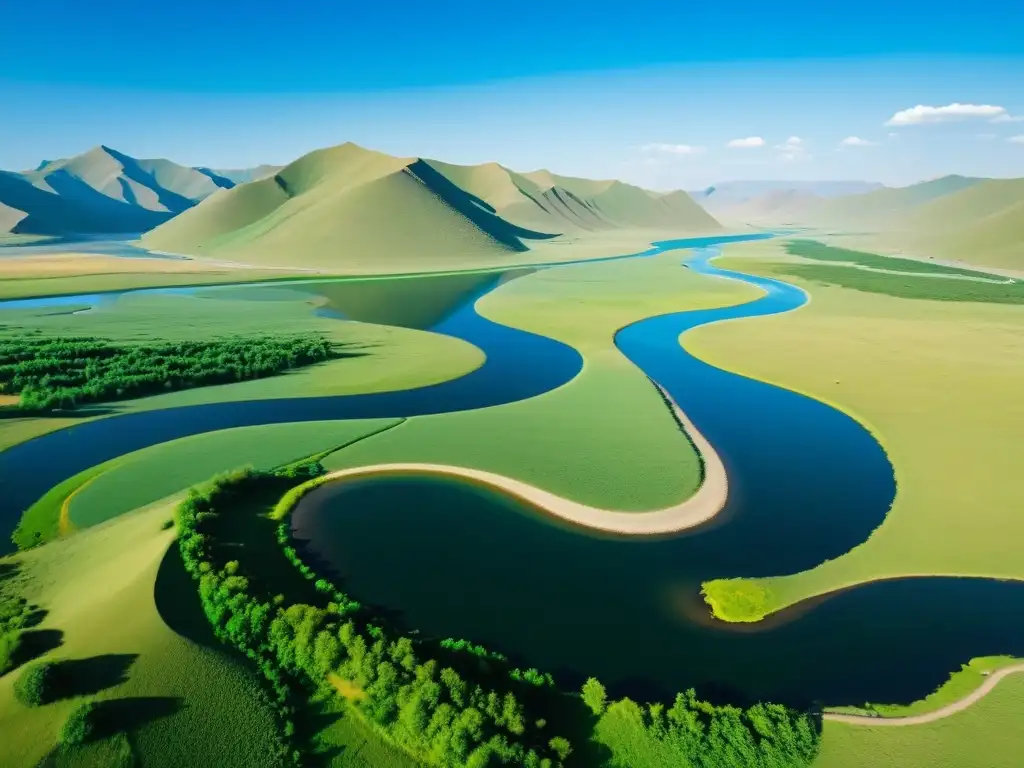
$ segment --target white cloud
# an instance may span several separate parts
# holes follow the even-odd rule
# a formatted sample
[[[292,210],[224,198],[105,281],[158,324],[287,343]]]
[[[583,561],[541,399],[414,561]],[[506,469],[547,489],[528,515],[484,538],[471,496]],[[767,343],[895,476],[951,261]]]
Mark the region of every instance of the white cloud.
[[[1017,135],[1019,136],[1014,136],[1007,139],[1008,142],[1018,144],[1024,144],[1024,135]]]
[[[643,146],[642,150],[646,152],[661,153],[677,155],[685,155],[698,154],[705,151],[704,147],[682,144],[656,143],[651,143]]]
[[[780,154],[779,156],[786,161],[794,161],[805,156],[805,148],[803,139],[796,136],[791,136],[782,143],[774,147]]]
[[[990,120],[993,123],[1009,123],[1024,122],[1024,115],[1013,116],[1005,112]]]
[[[854,136],[850,136],[843,139],[840,143],[840,147],[861,147],[874,146],[875,142]]]
[[[763,147],[765,144],[764,138],[757,136],[734,139],[728,142],[726,146],[730,148],[756,148]]]
[[[904,126],[957,121],[971,119],[987,119],[993,122],[1010,122],[1018,120],[1009,115],[1004,107],[993,105],[964,104],[955,102],[944,106],[934,106],[918,105],[895,113],[885,124],[891,126]]]

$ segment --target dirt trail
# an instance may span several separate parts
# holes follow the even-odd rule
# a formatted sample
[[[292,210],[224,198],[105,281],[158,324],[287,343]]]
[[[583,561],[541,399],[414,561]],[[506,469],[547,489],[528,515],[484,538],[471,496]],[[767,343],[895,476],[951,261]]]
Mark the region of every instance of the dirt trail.
[[[978,688],[966,696],[935,711],[919,715],[900,717],[887,717],[830,713],[823,713],[823,720],[863,726],[902,726],[924,724],[948,717],[969,707],[991,692],[1002,679],[1012,674],[1024,672],[1024,663],[1005,667],[991,673]]]

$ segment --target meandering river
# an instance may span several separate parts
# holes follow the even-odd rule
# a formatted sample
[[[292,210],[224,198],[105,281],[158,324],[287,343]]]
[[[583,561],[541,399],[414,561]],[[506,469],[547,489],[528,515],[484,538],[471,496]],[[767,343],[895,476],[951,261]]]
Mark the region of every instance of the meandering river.
[[[700,581],[713,577],[791,573],[840,555],[864,540],[884,518],[895,492],[892,468],[872,436],[851,418],[815,400],[707,365],[680,348],[679,334],[706,323],[790,311],[806,301],[804,292],[782,282],[724,271],[709,264],[715,245],[733,237],[665,241],[635,258],[682,248],[702,249],[685,265],[697,271],[758,285],[767,295],[742,306],[670,314],[641,321],[619,331],[615,342],[626,356],[668,392],[718,450],[729,474],[730,494],[726,508],[713,525],[665,539],[608,539],[564,529],[495,493],[445,479],[408,477],[357,481],[323,488],[308,497],[293,514],[295,531],[356,597],[395,611],[408,625],[428,633],[466,637],[572,681],[593,674],[620,691],[665,696],[688,686],[732,700],[824,701],[830,704],[912,700],[926,693],[971,656],[1024,652],[1024,585],[984,580],[931,578],[873,584],[839,594],[784,621],[760,627],[727,627],[710,621],[697,593]],[[488,356],[481,368],[459,379],[415,390],[351,396],[220,403],[114,415],[45,435],[0,453],[0,524],[6,539],[23,510],[56,483],[102,461],[166,440],[228,427],[309,420],[421,415],[484,407],[530,398],[567,382],[579,372],[583,360],[575,350],[559,342],[489,321],[475,312],[475,300],[501,282],[497,275],[475,296],[431,328],[478,345]]]

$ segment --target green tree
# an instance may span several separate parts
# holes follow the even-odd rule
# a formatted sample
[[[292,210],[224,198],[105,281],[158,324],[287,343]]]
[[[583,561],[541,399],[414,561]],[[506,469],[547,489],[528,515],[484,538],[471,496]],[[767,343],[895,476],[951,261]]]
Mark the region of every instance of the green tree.
[[[596,716],[600,716],[605,710],[607,701],[607,693],[605,687],[596,678],[592,677],[586,681],[582,687],[582,699],[585,704]]]
[[[75,709],[69,714],[63,725],[59,735],[59,741],[63,744],[71,746],[86,743],[95,737],[98,731],[99,709],[95,702],[86,702]]]
[[[549,746],[559,759],[564,762],[572,752],[572,748],[570,743],[565,737],[553,737],[548,743]]]

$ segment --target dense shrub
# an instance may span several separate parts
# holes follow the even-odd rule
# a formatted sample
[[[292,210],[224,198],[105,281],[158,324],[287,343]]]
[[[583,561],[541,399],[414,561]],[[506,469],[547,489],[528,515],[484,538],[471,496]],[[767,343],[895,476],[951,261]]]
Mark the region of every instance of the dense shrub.
[[[40,662],[26,667],[19,676],[14,685],[14,692],[17,699],[26,706],[40,706],[59,698],[60,678],[60,672],[58,666],[55,662]]]
[[[13,669],[16,664],[19,652],[21,648],[22,638],[21,632],[17,630],[13,630],[0,635],[0,677]]]
[[[99,729],[99,721],[100,710],[94,702],[86,702],[75,709],[69,714],[59,734],[59,741],[65,745],[71,746],[83,744],[95,738]]]
[[[35,412],[72,409],[83,403],[119,400],[175,390],[266,377],[290,369],[341,356],[328,339],[318,336],[307,335],[296,337],[236,338],[212,341],[119,345],[95,338],[72,338],[54,339],[20,338],[0,340],[0,393],[20,394],[20,409]]]

